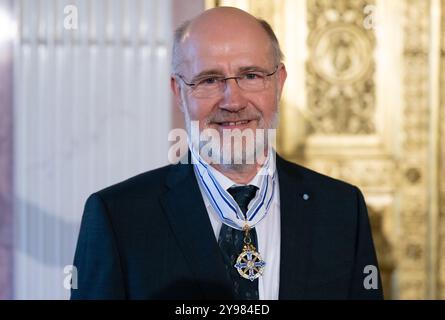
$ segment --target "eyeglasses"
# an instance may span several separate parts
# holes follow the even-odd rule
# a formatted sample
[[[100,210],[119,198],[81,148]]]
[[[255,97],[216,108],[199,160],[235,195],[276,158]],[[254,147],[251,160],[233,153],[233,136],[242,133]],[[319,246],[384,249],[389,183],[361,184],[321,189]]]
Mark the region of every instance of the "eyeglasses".
[[[267,87],[269,82],[269,78],[277,72],[279,66],[277,65],[272,73],[257,71],[247,71],[236,76],[231,77],[227,77],[215,75],[210,75],[199,78],[192,83],[187,82],[182,75],[176,74],[184,83],[192,89],[192,94],[197,98],[210,98],[218,96],[223,93],[226,87],[226,82],[231,79],[235,80],[239,88],[247,92],[257,92],[265,90]]]

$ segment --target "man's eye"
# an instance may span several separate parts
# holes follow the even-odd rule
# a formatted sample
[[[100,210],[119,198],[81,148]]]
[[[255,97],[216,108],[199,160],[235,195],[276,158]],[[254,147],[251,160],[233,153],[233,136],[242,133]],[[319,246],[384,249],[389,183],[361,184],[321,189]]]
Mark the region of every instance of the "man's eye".
[[[217,83],[218,82],[218,78],[214,77],[208,77],[210,78],[206,78],[198,81],[198,84],[207,85],[212,85]]]
[[[248,80],[258,80],[263,78],[263,76],[259,74],[255,73],[248,73],[243,76],[243,77]]]

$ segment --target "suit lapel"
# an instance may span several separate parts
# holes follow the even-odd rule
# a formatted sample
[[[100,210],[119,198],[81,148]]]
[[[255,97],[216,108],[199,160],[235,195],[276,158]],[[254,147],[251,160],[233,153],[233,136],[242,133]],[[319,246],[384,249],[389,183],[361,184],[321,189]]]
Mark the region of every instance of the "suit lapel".
[[[282,159],[277,154],[277,163],[280,191],[281,236],[280,273],[280,282],[279,299],[301,299],[304,295],[305,279],[310,243],[309,244],[310,235],[309,224],[307,223],[308,215],[311,211],[311,198],[312,192],[292,165]]]
[[[223,261],[202,197],[201,193],[194,174],[192,165],[179,164],[174,166],[167,180],[167,186],[171,189],[161,198],[161,202],[170,222],[173,231],[194,275],[196,280],[202,291],[205,298],[212,299],[228,299],[233,298],[232,285],[225,269]]]

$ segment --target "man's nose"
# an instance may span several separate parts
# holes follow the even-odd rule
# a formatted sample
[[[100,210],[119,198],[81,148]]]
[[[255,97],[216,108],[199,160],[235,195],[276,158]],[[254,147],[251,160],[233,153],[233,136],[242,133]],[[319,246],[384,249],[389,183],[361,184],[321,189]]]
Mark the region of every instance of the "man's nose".
[[[246,105],[244,96],[242,90],[237,83],[236,79],[233,78],[226,80],[224,90],[223,100],[221,104],[221,108],[234,112],[239,110],[245,108]]]

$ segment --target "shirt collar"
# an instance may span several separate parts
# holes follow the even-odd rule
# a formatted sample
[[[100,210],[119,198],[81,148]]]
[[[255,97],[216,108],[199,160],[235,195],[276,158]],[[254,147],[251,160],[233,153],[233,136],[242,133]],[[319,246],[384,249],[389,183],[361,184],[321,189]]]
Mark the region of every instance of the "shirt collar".
[[[209,171],[211,171],[211,172],[217,181],[224,190],[226,190],[234,186],[240,186],[243,184],[238,184],[213,167],[212,166],[208,166]],[[260,189],[264,178],[264,174],[259,171],[254,177],[247,185],[253,185]],[[271,156],[271,153],[269,153],[269,168],[274,168],[275,166],[275,157]],[[269,174],[271,174],[270,171]]]

